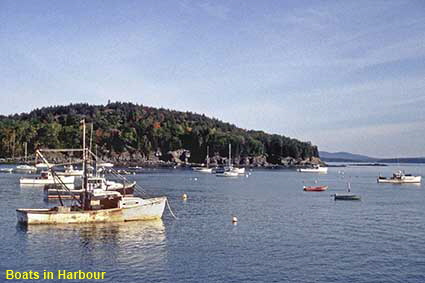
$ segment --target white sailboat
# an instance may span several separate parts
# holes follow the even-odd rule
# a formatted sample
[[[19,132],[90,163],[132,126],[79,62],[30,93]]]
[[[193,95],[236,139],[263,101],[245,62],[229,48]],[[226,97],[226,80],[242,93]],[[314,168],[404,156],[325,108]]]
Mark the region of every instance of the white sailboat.
[[[83,155],[83,168],[84,172],[83,181],[83,191],[80,195],[80,199],[73,199],[74,204],[69,206],[64,206],[61,199],[61,206],[43,209],[31,209],[23,208],[17,209],[17,218],[18,222],[26,224],[64,224],[87,223],[112,222],[118,222],[138,220],[148,220],[161,218],[167,201],[166,197],[145,198],[124,196],[118,192],[112,191],[106,191],[99,189],[92,189],[88,186],[87,163],[87,155],[90,151],[85,147],[85,124],[83,119],[83,149],[81,150]],[[39,152],[42,158],[41,152]]]
[[[193,170],[197,172],[204,173],[212,173],[212,168],[209,168],[209,160],[210,162],[209,153],[209,146],[207,146],[207,150],[206,163],[206,167],[193,167]]]
[[[219,177],[238,177],[239,175],[239,171],[234,169],[231,160],[231,144],[229,144],[229,151],[228,166],[216,171],[216,176]]]

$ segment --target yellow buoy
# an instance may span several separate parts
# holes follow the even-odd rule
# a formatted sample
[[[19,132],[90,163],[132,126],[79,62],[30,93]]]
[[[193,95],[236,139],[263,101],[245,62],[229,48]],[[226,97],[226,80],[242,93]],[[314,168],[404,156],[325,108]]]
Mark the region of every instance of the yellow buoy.
[[[185,192],[182,196],[183,201],[184,200],[188,200],[186,199],[188,198],[186,193]]]

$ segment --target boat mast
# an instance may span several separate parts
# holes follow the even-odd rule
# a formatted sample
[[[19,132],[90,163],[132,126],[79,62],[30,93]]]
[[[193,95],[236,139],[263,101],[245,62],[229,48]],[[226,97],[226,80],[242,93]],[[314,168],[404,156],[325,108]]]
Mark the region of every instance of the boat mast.
[[[207,146],[207,159],[206,160],[207,164],[207,168],[209,168],[209,164],[210,160],[209,155],[209,146]]]
[[[228,165],[230,169],[231,166],[231,143],[229,143],[229,154]]]
[[[90,206],[90,200],[88,194],[87,186],[88,184],[87,167],[86,140],[85,141],[86,129],[85,121],[84,118],[81,122],[83,126],[83,190],[84,188],[83,197],[83,201],[82,205],[84,210],[89,210]]]

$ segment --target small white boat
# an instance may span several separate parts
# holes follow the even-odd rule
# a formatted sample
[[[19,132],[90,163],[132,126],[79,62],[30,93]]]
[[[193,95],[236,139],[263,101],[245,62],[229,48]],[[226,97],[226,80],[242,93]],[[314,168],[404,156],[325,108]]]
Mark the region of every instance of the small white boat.
[[[328,167],[322,167],[319,165],[314,165],[313,167],[305,168],[301,168],[297,170],[298,172],[309,173],[322,173],[326,174],[328,170]]]
[[[14,168],[0,168],[0,172],[5,173],[12,173],[13,169]]]
[[[216,173],[216,176],[219,177],[237,177],[240,175],[236,172],[232,171],[225,171],[221,173]]]
[[[212,168],[202,167],[193,167],[193,170],[197,172],[204,173],[212,173]]]
[[[78,170],[74,169],[72,165],[68,165],[70,166],[65,167],[65,171],[63,172],[55,172],[60,176],[83,176],[83,170]]]
[[[421,176],[413,176],[409,174],[405,174],[403,171],[399,170],[398,171],[394,173],[392,177],[388,178],[380,176],[378,177],[377,182],[380,183],[390,183],[394,184],[413,183],[421,183]]]
[[[15,167],[13,171],[17,173],[35,173],[37,170],[38,169],[34,166],[26,165],[19,165]]]
[[[20,180],[20,184],[23,185],[39,185],[58,184],[62,183],[65,184],[74,184],[74,176],[53,176],[51,172],[43,171],[39,177],[33,178],[21,178]]]
[[[49,168],[49,166],[45,163],[38,163],[34,165],[36,166],[35,167],[39,170],[44,170]]]
[[[114,165],[113,163],[105,162],[100,162],[102,163],[98,163],[97,166],[98,167],[112,168]]]
[[[241,168],[233,167],[232,166],[231,171],[236,173],[240,175],[244,175],[245,173],[245,168]]]

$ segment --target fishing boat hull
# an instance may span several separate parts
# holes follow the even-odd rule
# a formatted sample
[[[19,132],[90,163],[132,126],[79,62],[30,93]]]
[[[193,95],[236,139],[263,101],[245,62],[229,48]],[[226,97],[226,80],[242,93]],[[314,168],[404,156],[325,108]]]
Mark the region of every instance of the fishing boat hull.
[[[304,186],[303,189],[304,191],[315,192],[326,191],[328,188],[328,186]]]
[[[166,197],[159,197],[157,198],[144,199],[136,198],[123,198],[123,206],[116,208],[81,211],[72,211],[70,207],[58,207],[55,209],[17,209],[17,218],[19,223],[31,225],[36,224],[67,224],[90,223],[118,222],[142,220],[150,220],[159,219],[162,217],[167,199]],[[140,202],[134,205],[126,206],[126,202],[136,201],[136,199]]]
[[[361,197],[357,195],[349,194],[335,194],[334,196],[334,200],[361,200]]]
[[[398,184],[421,183],[421,176],[404,176],[400,178],[391,178],[379,177],[377,180],[378,183],[385,183]]]

